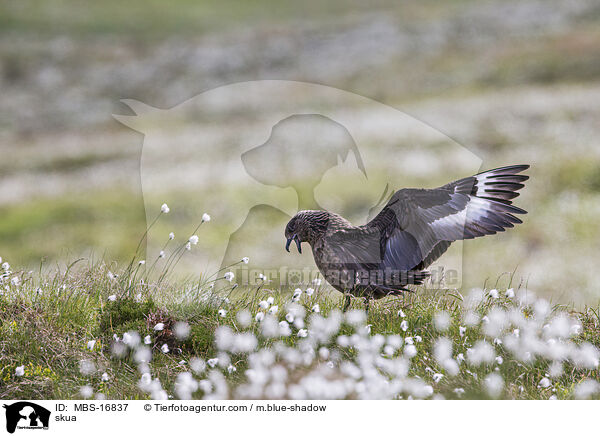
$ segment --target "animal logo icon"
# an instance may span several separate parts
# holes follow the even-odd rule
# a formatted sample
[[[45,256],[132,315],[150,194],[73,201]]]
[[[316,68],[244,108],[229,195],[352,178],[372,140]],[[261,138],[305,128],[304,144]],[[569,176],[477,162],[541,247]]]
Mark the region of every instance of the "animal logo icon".
[[[8,405],[4,405],[6,417],[6,428],[9,433],[14,433],[17,428],[36,429],[48,429],[51,412],[45,408],[32,402],[22,401]]]

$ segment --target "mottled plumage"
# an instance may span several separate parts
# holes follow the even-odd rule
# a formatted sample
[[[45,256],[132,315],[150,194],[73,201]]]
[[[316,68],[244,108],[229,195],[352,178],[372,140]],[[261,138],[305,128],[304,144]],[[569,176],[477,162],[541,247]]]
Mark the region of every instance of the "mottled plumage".
[[[327,281],[336,289],[345,294],[369,298],[378,298],[407,291],[406,286],[410,284],[421,285],[430,275],[425,269],[444,253],[453,241],[494,234],[522,222],[516,215],[527,212],[511,204],[528,176],[520,174],[529,165],[516,165],[494,169],[432,189],[403,189],[395,192],[381,212],[366,225],[354,226],[344,218],[332,212],[307,210],[298,212],[288,223],[285,230],[288,252],[291,241],[295,242],[301,253],[301,242],[308,242],[312,249],[315,263]]]

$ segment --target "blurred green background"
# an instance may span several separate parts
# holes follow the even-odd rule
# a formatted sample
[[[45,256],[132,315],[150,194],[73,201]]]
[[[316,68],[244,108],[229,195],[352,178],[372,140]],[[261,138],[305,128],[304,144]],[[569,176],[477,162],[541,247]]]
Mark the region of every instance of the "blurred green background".
[[[6,1],[0,4],[0,256],[15,266],[36,268],[43,258],[47,264],[63,263],[81,256],[117,260],[129,259],[147,223],[140,183],[140,158],[143,136],[117,122],[111,114],[132,114],[118,99],[132,98],[160,108],[169,108],[203,91],[233,82],[261,79],[285,79],[319,83],[357,93],[396,107],[451,137],[482,159],[484,169],[515,163],[532,163],[531,180],[518,203],[530,211],[525,225],[501,236],[473,241],[465,245],[466,261],[470,262],[469,283],[480,285],[512,270],[531,288],[556,300],[596,304],[600,291],[597,280],[600,202],[600,4],[596,1],[501,1],[321,2],[227,1],[223,2],[169,1]],[[411,180],[417,185],[436,186],[464,173],[443,166],[436,176]],[[165,185],[165,197],[170,201],[190,194]],[[215,203],[212,186],[193,194]]]

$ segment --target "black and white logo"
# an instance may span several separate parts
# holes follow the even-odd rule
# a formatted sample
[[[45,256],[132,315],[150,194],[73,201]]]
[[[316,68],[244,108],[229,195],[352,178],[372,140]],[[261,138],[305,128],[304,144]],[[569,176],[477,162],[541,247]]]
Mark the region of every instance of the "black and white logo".
[[[9,433],[14,433],[16,429],[48,429],[50,416],[51,412],[45,408],[34,403],[25,401],[21,401],[8,405],[4,405],[6,416],[6,428]]]

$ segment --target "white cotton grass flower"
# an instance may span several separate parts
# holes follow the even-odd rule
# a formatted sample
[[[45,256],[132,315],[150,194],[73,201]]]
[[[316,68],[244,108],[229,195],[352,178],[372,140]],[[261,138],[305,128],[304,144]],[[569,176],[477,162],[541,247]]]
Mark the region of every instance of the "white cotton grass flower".
[[[175,236],[174,232],[170,232],[169,235],[169,240],[174,240]]]
[[[515,294],[515,292],[513,288],[509,288],[505,293],[505,296],[510,299],[514,298]]]
[[[564,372],[563,365],[562,363],[558,361],[554,361],[549,367],[548,369],[548,373],[550,377],[555,378],[560,377],[563,373]]]
[[[467,357],[470,364],[475,365],[480,365],[484,363],[493,363],[496,357],[494,347],[485,341],[480,340],[471,348],[467,350]]]
[[[190,333],[191,329],[190,325],[186,322],[180,321],[174,324],[173,328],[173,332],[177,338],[179,340],[183,340],[187,339]]]
[[[154,332],[155,331],[162,331],[164,329],[165,325],[164,323],[160,322],[153,327]]]
[[[248,258],[250,257],[244,257],[241,259],[242,263],[247,264],[248,264],[250,259]]]
[[[109,381],[109,375],[105,372],[101,375],[101,379],[104,383],[105,382]]]
[[[118,337],[115,342],[114,341],[111,347],[111,351],[112,355],[118,358],[126,357],[125,356],[128,351],[128,347],[124,344],[118,340]]]
[[[96,340],[91,340],[87,342],[87,347],[89,350],[93,350],[94,347],[96,343]]]
[[[26,366],[22,365],[15,368],[15,375],[19,377],[24,376],[25,372],[25,367]]]
[[[206,367],[206,362],[202,359],[197,357],[193,357],[195,358],[190,359],[189,365],[193,372],[197,374],[201,374],[205,371]]]
[[[193,235],[189,237],[188,242],[192,244],[193,245],[197,245],[198,241],[199,241],[199,237],[197,235]]]
[[[383,351],[384,355],[388,356],[390,357],[394,355],[396,351],[396,349],[390,345],[386,345],[385,347],[384,345]]]
[[[116,295],[112,294],[114,295],[110,295],[108,298],[108,300],[112,302],[116,301],[117,298]]]
[[[434,317],[434,325],[437,330],[442,332],[446,331],[449,327],[451,322],[451,318],[449,314],[445,311],[441,311],[441,312],[436,313]]]
[[[322,284],[322,280],[320,278],[316,278],[312,280],[312,283],[313,285],[318,287],[319,286]]]
[[[463,321],[467,327],[473,327],[477,325],[479,323],[480,319],[478,314],[472,311],[468,311],[463,317]]]
[[[250,311],[246,309],[241,310],[236,313],[236,318],[241,327],[245,328],[251,325],[252,317]]]
[[[272,305],[274,302],[274,297],[271,296],[267,298],[266,302],[270,305]]]
[[[162,249],[159,253],[158,257],[162,259],[163,258],[165,257],[165,251],[163,250]]]
[[[403,320],[400,325],[401,330],[405,332],[407,331],[409,326],[408,327],[408,322],[405,320]]]
[[[311,311],[315,313],[319,313],[320,312],[320,308],[319,304],[315,304],[312,308]]]
[[[408,358],[412,358],[412,357],[416,356],[417,352],[416,346],[412,345],[406,345],[403,350],[404,355]]]
[[[138,332],[136,331],[129,331],[123,334],[123,343],[127,345],[131,348],[135,348],[140,342],[140,337]]]
[[[226,317],[227,313],[228,312],[224,309],[220,309],[218,312],[219,317],[223,318]]]
[[[163,344],[161,347],[161,351],[166,354],[167,352],[168,354],[170,350],[167,344]]]
[[[142,374],[138,383],[138,387],[145,391],[148,391],[152,381],[151,375],[147,372],[142,373]]]
[[[500,298],[499,297],[499,293],[497,289],[491,289],[488,294],[491,298],[496,299]]]
[[[212,368],[213,368],[219,363],[219,359],[217,358],[212,358],[207,361],[208,366]]]
[[[292,298],[292,301],[297,302],[300,298],[302,294],[302,290],[300,288],[296,288],[294,291]]]
[[[501,394],[503,390],[504,386],[504,381],[501,375],[495,372],[486,376],[484,380],[484,385],[487,392],[490,397],[494,398],[498,398]]]
[[[439,373],[435,373],[432,377],[433,380],[436,384],[440,382],[443,377],[443,374]]]
[[[146,261],[145,263],[145,260],[140,260],[138,263],[140,266],[145,265]]]
[[[5,271],[9,271],[10,269],[10,264],[8,262],[4,262],[3,264],[2,262],[2,269]]]
[[[185,249],[188,251],[191,251],[191,243],[188,241],[185,245]]]
[[[291,336],[292,332],[291,330],[288,322],[284,320],[282,320],[279,324],[279,335],[286,337],[287,337]]]
[[[306,338],[308,335],[308,331],[305,329],[300,329],[297,334],[298,337],[302,338]]]
[[[205,212],[202,216],[202,222],[209,222],[211,219],[210,215],[206,213]]]
[[[79,361],[79,370],[82,375],[90,375],[96,372],[96,366],[94,362],[90,360],[86,359],[84,359]]]
[[[576,353],[572,357],[575,367],[588,369],[590,370],[597,369],[600,363],[600,351],[596,347],[591,344],[587,342],[583,342],[578,348]]]
[[[314,289],[309,287],[310,288],[307,288],[305,292],[307,296],[311,297],[314,293]]]
[[[398,316],[402,318],[405,318],[406,316],[406,314],[400,309],[398,312]]]
[[[261,322],[263,321],[265,316],[263,312],[258,312],[255,316],[255,321],[257,322]]]
[[[277,314],[278,310],[278,306],[276,305],[275,305],[271,307],[268,312],[269,314],[273,315]]]
[[[289,313],[288,312],[285,316],[286,321],[289,323],[290,323],[294,322],[294,318],[293,314]]]
[[[576,399],[588,399],[599,392],[600,392],[600,383],[592,379],[587,379],[578,384],[575,390],[574,395]]]
[[[150,335],[146,335],[144,338],[144,342],[147,346],[148,345],[152,343],[152,339]]]
[[[197,391],[199,387],[199,383],[193,376],[190,372],[182,372],[177,375],[174,388],[176,394],[179,399],[184,400],[192,400],[192,394]]]
[[[258,303],[260,304],[258,304],[261,309],[267,309],[269,307],[269,303],[265,300],[263,300]]]
[[[366,321],[366,315],[365,311],[359,310],[351,310],[346,313],[345,317],[347,322],[355,327],[364,324]]]
[[[467,328],[463,326],[459,326],[459,333],[460,337],[464,337],[466,333]]]
[[[321,347],[319,350],[319,356],[322,360],[326,360],[330,358],[331,353],[329,349],[325,347]]]
[[[79,391],[80,395],[83,399],[87,399],[92,397],[94,392],[92,387],[88,385],[84,385],[86,386],[82,386]]]
[[[168,214],[170,211],[170,209],[166,203],[163,203],[161,207],[161,213]]]
[[[538,298],[540,299],[536,300],[533,306],[534,312],[534,317],[538,320],[544,320],[550,313],[552,309],[550,303],[546,300],[542,298]]]
[[[135,351],[134,356],[134,360],[139,364],[148,364],[150,361],[152,357],[152,352],[150,348],[149,347],[139,346]]]
[[[230,282],[232,282],[235,276],[233,272],[229,271],[225,273],[224,278],[226,280]]]
[[[550,380],[546,377],[543,377],[538,383],[538,388],[544,389],[549,387],[551,384]]]
[[[459,370],[458,364],[452,357],[452,341],[448,338],[444,337],[440,337],[435,341],[433,353],[436,360],[447,372],[449,375],[454,376],[458,374]]]

